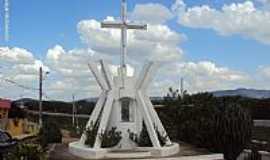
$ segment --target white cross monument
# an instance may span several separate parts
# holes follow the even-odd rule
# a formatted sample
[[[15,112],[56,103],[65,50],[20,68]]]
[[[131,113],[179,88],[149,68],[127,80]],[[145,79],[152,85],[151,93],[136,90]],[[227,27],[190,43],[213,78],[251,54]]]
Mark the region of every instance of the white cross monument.
[[[108,64],[101,60],[97,63],[93,62],[89,62],[89,67],[102,91],[102,92],[86,126],[86,128],[93,127],[91,124],[98,122],[97,134],[92,149],[84,144],[87,138],[85,134],[83,134],[80,140],[69,144],[69,148],[71,153],[80,157],[93,159],[112,158],[120,158],[124,155],[119,154],[113,155],[117,151],[127,150],[131,152],[141,151],[136,153],[136,157],[146,157],[151,156],[158,157],[171,155],[177,153],[179,150],[179,145],[171,142],[149,98],[146,94],[146,90],[150,83],[157,68],[158,63],[152,62],[147,63],[143,68],[142,72],[137,76],[128,76],[127,73],[126,61],[127,47],[127,30],[130,29],[147,29],[147,25],[145,25],[134,23],[129,23],[127,20],[127,7],[126,0],[122,0],[121,18],[122,22],[105,22],[101,23],[101,28],[106,28],[121,29],[121,64],[118,70],[118,75],[114,77],[111,72]],[[118,144],[111,148],[101,148],[102,140],[100,137],[105,131],[113,128],[114,126],[119,132],[120,130],[122,138]],[[152,145],[152,147],[139,147],[134,141],[130,139],[130,132],[139,135],[143,128],[144,123]],[[125,153],[126,159],[133,156]],[[159,136],[163,136],[163,143]]]

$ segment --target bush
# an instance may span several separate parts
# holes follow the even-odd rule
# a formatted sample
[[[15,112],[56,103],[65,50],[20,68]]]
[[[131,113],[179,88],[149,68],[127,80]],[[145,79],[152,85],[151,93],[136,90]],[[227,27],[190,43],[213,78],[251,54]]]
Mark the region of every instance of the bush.
[[[136,134],[129,131],[129,138],[134,142],[140,147],[151,147],[153,146],[150,138],[146,128],[145,123],[143,123],[143,126],[141,131],[139,135]]]
[[[143,122],[142,130],[141,131],[138,135],[129,131],[128,130],[129,134],[129,139],[136,143],[139,147],[152,147],[153,145],[152,143],[146,127],[145,123]],[[155,131],[157,135],[157,137],[159,141],[161,146],[164,146],[165,145],[168,138],[168,135],[164,133],[160,133],[158,130],[158,129],[154,124]]]
[[[94,125],[93,122],[91,122],[90,126],[87,128],[86,129],[84,132],[85,136],[86,136],[85,145],[86,145],[92,148],[94,145],[96,138],[98,130],[98,125],[97,121]]]
[[[213,152],[223,153],[226,160],[235,160],[242,151],[247,145],[250,141],[251,137],[252,125],[252,120],[250,115],[240,107],[236,105],[232,104],[219,107],[198,107],[182,110],[179,119],[180,119],[178,127],[179,129],[178,131],[179,139],[188,142],[197,146],[206,148]]]
[[[49,120],[48,120],[43,124],[43,128],[41,128],[39,132],[40,144],[44,147],[46,147],[48,144],[53,143],[61,143],[62,141],[62,134],[60,129],[56,123]]]
[[[107,148],[116,146],[120,141],[122,139],[121,132],[116,130],[117,129],[116,127],[112,127],[112,129],[110,130],[105,131],[104,133],[100,135],[101,143],[102,141],[101,147],[103,148]]]
[[[227,105],[222,107],[218,113],[213,116],[213,120],[214,124],[212,132],[213,137],[211,139],[213,140],[212,145],[213,150],[215,151],[224,153],[224,158],[227,160],[235,160],[243,150],[247,146],[251,139],[252,133],[252,129],[253,123],[250,115],[244,110],[239,106],[235,104],[230,104],[232,105]]]
[[[208,93],[200,93],[195,95],[186,95],[183,99],[171,100],[171,102],[165,102],[166,107],[158,112],[164,125],[164,126],[168,132],[169,136],[176,140],[184,141],[199,147],[207,148],[210,151],[224,154],[225,159],[230,160],[235,160],[250,141],[251,137],[251,133],[253,126],[252,120],[250,114],[239,105],[237,98],[229,98],[227,97],[217,98]]]
[[[117,131],[116,132],[116,127],[114,127],[110,130],[107,130],[99,136],[101,143],[101,147],[103,148],[107,148],[112,147],[118,144],[121,139],[122,139],[121,134],[121,132]],[[95,125],[92,121],[90,125],[84,132],[85,136],[86,136],[85,145],[86,145],[92,148],[93,146],[94,148],[94,142],[95,144],[96,137],[98,133],[98,129],[99,123],[97,122],[95,122]]]
[[[40,145],[34,144],[21,144],[17,146],[16,146],[15,150],[9,154],[6,158],[8,160],[45,160],[46,158],[45,153]]]

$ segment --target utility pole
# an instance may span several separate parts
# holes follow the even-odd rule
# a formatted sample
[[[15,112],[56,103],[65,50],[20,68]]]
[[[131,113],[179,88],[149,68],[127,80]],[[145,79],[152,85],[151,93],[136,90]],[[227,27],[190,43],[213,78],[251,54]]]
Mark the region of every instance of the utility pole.
[[[72,123],[74,127],[75,125],[75,97],[73,93],[72,98]]]
[[[39,125],[41,129],[42,127],[42,95],[43,97],[42,92],[42,88],[43,74],[43,70],[41,66],[39,69]]]

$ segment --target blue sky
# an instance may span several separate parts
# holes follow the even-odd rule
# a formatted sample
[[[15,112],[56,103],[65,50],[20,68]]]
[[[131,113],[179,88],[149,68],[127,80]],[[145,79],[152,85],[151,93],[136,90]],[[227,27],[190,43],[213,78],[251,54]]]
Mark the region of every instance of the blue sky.
[[[214,13],[221,16],[217,19],[221,24],[223,15],[226,19],[224,21],[232,20],[227,15],[226,11],[221,9],[226,5],[232,8],[235,3],[240,11],[242,3],[247,7],[251,4],[256,10],[255,14],[261,15],[260,12],[270,13],[267,9],[268,4],[267,0],[258,0],[247,3],[243,0],[204,0],[192,1],[186,0],[181,2],[186,4],[185,15],[179,15],[173,12],[174,16],[161,25],[167,26],[169,29],[177,34],[185,35],[186,40],[180,42],[177,47],[183,51],[186,66],[192,65],[191,62],[199,65],[199,63],[205,61],[213,63],[219,69],[229,69],[223,72],[230,73],[241,72],[241,75],[246,74],[250,76],[256,74],[261,66],[265,67],[263,71],[268,71],[270,55],[270,44],[267,38],[262,35],[268,35],[268,30],[258,34],[249,32],[255,32],[257,26],[247,27],[243,29],[235,24],[234,29],[223,27],[220,24],[216,25],[216,21],[211,21],[205,18],[205,23],[193,21],[180,21],[183,17],[190,20],[195,17],[188,17],[188,9],[196,7],[203,9],[202,5],[206,5],[217,12]],[[10,0],[10,39],[7,43],[3,38],[4,32],[3,27],[0,27],[0,46],[14,48],[12,47],[22,48],[32,53],[35,59],[40,59],[45,61],[48,50],[58,45],[67,51],[77,49],[84,49],[88,47],[82,39],[83,35],[78,32],[78,25],[80,21],[93,19],[99,22],[109,16],[118,17],[120,10],[120,1],[90,0],[71,0],[73,1],[59,0],[55,1],[51,0],[42,1],[30,0],[25,1],[17,0]],[[172,13],[171,7],[178,1],[172,0],[128,0],[128,11],[131,13],[137,4],[145,5],[150,3],[162,5]],[[4,26],[4,12],[1,10],[0,22],[0,26]],[[245,87],[252,87],[256,88],[258,85],[248,82]],[[4,0],[0,0],[0,5],[3,9]],[[233,85],[228,85],[238,88],[238,83]],[[263,79],[268,76],[262,77],[256,79]],[[224,26],[228,25],[229,23],[224,24]],[[261,17],[267,19],[269,17]],[[189,72],[185,69],[184,72]],[[174,85],[177,85],[175,81]]]
[[[51,1],[53,0],[41,1],[32,0],[24,1],[14,0],[10,2],[11,7],[10,32],[11,37],[9,42],[5,42],[2,36],[1,37],[0,43],[5,45],[25,48],[31,51],[38,57],[44,57],[48,49],[52,47],[56,44],[60,44],[69,49],[83,47],[83,45],[79,39],[76,27],[77,23],[81,20],[94,18],[95,19],[101,20],[110,15],[115,17],[119,15],[119,8],[120,2],[116,1],[101,1],[95,0],[91,1],[87,0],[76,1],[74,0],[67,3],[65,0]],[[194,60],[201,60],[201,59],[214,61],[221,65],[225,65],[237,69],[254,72],[258,65],[268,65],[270,56],[269,51],[269,45],[262,44],[254,40],[245,38],[238,36],[228,36],[224,37],[220,36],[214,31],[207,29],[195,29],[184,27],[176,23],[176,20],[172,20],[167,24],[175,30],[183,33],[187,35],[188,39],[185,43],[181,44],[186,53],[187,57]],[[198,0],[200,1],[186,1],[187,6],[193,6],[205,4],[218,8],[224,4],[229,4],[236,1],[221,0],[223,1]],[[167,1],[155,0],[138,0],[136,1],[128,1],[130,11],[136,4],[151,3],[160,3],[170,8],[174,1],[172,0]],[[3,14],[1,17],[1,26],[3,26]],[[4,0],[1,0],[1,7],[3,5]],[[3,28],[1,28],[1,33],[3,33]]]

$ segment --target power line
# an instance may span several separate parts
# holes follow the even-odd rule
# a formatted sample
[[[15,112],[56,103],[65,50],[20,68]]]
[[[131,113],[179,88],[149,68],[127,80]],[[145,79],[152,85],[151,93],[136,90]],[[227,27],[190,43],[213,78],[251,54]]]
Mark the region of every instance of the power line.
[[[4,78],[0,78],[4,81],[7,82],[16,86],[20,88],[28,90],[32,90],[37,91],[38,89],[24,85],[21,84],[15,81],[8,79]]]

